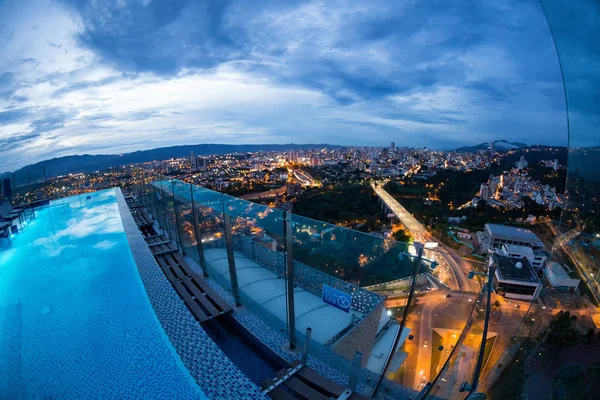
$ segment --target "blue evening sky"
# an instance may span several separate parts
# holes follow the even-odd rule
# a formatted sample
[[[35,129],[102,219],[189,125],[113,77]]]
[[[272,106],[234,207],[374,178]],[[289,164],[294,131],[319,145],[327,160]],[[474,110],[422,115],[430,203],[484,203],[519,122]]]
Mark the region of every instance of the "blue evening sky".
[[[182,0],[0,0],[0,171],[11,170],[36,161],[71,154],[117,153],[178,144],[209,143],[325,143],[349,145],[400,145],[449,148],[498,139],[536,144],[567,145],[566,114],[558,60],[542,9],[537,0],[305,1],[222,0],[208,1]]]

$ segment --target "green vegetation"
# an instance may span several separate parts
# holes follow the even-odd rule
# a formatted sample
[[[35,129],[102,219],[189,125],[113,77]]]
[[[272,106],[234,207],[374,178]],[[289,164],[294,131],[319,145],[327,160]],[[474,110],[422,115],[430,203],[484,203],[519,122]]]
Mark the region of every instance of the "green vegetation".
[[[407,246],[401,243],[387,242],[376,236],[362,234],[342,227],[331,227],[298,218],[298,228],[294,237],[294,259],[333,276],[363,286],[370,285],[407,277],[411,273],[412,263],[408,258],[399,259],[400,252],[407,251]]]
[[[393,238],[398,241],[406,243],[409,243],[412,239],[412,238],[405,230],[401,229],[399,229],[393,234]]]
[[[239,182],[236,182],[231,185],[223,189],[221,192],[236,197],[251,193],[268,191],[274,189],[280,188],[283,185],[279,184],[267,184],[253,183],[251,184]]]
[[[368,232],[379,228],[383,217],[381,208],[375,194],[370,186],[366,184],[339,184],[331,187],[312,188],[297,197],[294,207],[294,213],[298,215],[335,224],[339,223],[352,226],[363,232]]]
[[[507,365],[500,378],[488,391],[487,395],[492,400],[519,399],[524,385],[528,377],[527,370],[527,364],[526,362],[529,355],[535,347],[535,342],[532,340],[528,340],[522,346],[516,356],[511,362],[511,364]]]
[[[460,248],[460,244],[445,236],[448,227],[447,218],[454,216],[466,216],[467,218],[460,226],[472,230],[481,230],[487,221],[502,224],[510,224],[520,218],[526,219],[530,213],[539,216],[546,216],[551,219],[560,219],[561,208],[550,212],[529,198],[524,199],[525,207],[521,209],[507,209],[503,210],[488,206],[483,200],[477,207],[468,207],[457,210],[457,208],[469,202],[478,192],[480,184],[488,179],[490,175],[497,175],[508,169],[508,165],[492,165],[490,169],[467,171],[441,170],[427,180],[407,179],[400,181],[390,181],[383,187],[394,197],[410,212],[425,225],[431,224],[435,231],[439,232],[435,235],[452,247]]]
[[[564,312],[560,310],[549,323],[549,331],[546,337],[545,344],[551,347],[567,347],[579,339],[579,337],[575,329],[575,323],[577,319],[577,315],[571,315],[569,311]]]

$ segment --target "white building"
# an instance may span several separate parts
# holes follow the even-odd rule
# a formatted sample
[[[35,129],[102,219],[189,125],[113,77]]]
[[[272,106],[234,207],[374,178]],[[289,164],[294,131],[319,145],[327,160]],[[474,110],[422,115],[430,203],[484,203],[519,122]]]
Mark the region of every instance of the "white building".
[[[488,184],[486,183],[482,183],[480,186],[479,196],[485,200],[489,200],[491,196],[490,188]]]
[[[494,252],[489,259],[489,267],[493,264],[497,267],[492,281],[494,290],[497,294],[509,299],[522,300],[534,300],[538,297],[542,287],[541,282],[527,258],[520,259],[511,258]]]
[[[500,249],[500,253],[505,256],[512,258],[519,258],[517,259],[527,258],[530,263],[536,270],[540,269],[544,267],[548,258],[547,252],[543,251],[534,251],[531,247],[508,244],[502,244]]]
[[[577,289],[580,281],[579,279],[572,279],[561,265],[557,262],[553,261],[548,263],[544,273],[550,284],[554,287],[560,289],[558,290],[574,291]]]
[[[478,236],[482,252],[487,252],[491,250],[498,249],[504,244],[507,244],[530,247],[535,251],[544,249],[544,245],[535,234],[528,229],[488,223],[485,226],[484,231],[478,232]]]
[[[528,162],[525,160],[524,156],[521,156],[519,160],[519,161],[516,162],[516,167],[518,170],[522,170],[526,168],[528,166]]]

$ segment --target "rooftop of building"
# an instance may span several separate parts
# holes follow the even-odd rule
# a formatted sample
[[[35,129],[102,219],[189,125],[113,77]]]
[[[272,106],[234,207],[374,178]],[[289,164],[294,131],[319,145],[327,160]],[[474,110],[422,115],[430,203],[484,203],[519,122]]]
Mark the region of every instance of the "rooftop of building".
[[[503,244],[503,248],[504,246],[508,252],[513,253],[517,253],[530,255],[534,255],[533,249],[527,246],[523,246],[511,244]]]
[[[547,270],[546,272],[552,275],[555,279],[562,280],[566,280],[571,279],[571,278],[560,263],[553,261],[552,261],[548,263],[546,268]]]
[[[528,229],[496,224],[487,223],[486,228],[493,236],[500,237],[507,239],[525,241],[533,242],[537,242],[542,243],[539,239],[532,231]]]
[[[500,278],[510,280],[520,281],[530,283],[539,283],[540,281],[532,266],[526,258],[518,259],[512,258],[495,253],[491,255],[494,263],[498,268],[497,272]],[[520,262],[520,267],[518,266]]]

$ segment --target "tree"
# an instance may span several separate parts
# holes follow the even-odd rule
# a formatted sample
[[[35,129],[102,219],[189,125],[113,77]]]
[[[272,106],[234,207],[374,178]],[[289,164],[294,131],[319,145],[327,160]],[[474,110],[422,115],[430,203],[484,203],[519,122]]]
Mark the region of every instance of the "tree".
[[[575,322],[577,319],[577,315],[571,315],[569,311],[565,312],[561,311],[555,315],[549,324],[550,331],[549,331],[546,339],[546,343],[551,346],[560,347],[566,347],[572,343],[573,341],[577,339],[577,334],[574,327]]]
[[[409,242],[411,238],[403,229],[400,229],[394,233],[393,236],[394,239],[401,242],[407,243]]]

